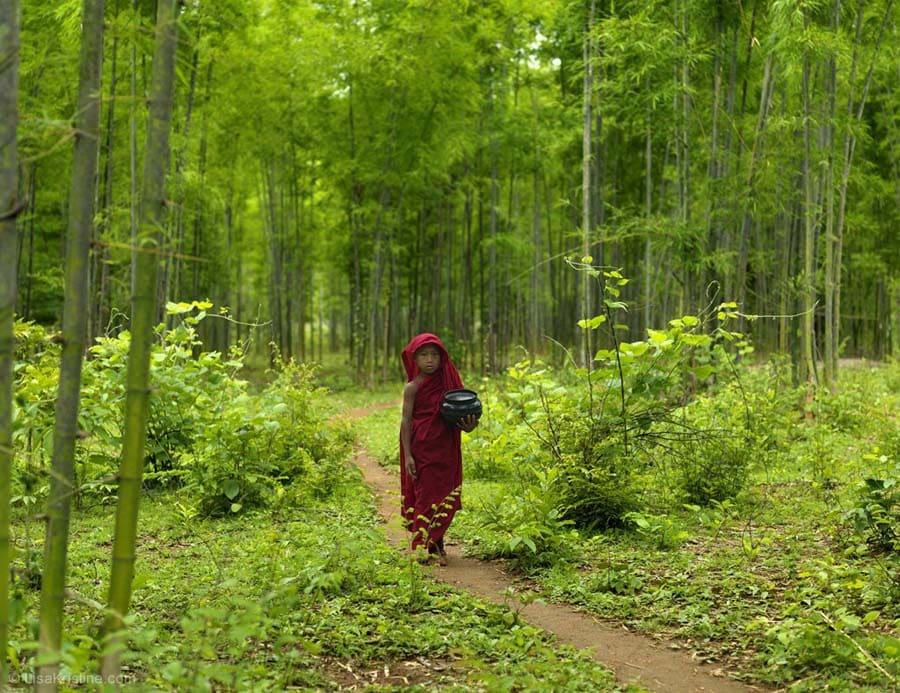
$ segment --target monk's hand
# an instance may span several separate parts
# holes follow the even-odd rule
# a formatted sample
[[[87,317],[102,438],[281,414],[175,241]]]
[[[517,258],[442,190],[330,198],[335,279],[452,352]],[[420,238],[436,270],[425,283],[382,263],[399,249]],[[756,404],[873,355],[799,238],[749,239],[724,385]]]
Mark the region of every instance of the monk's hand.
[[[458,424],[459,428],[467,432],[470,432],[476,428],[478,424],[478,418],[473,415],[467,415],[460,420]]]
[[[414,479],[417,478],[416,464],[414,458],[411,456],[407,456],[405,460],[405,465],[407,474]]]

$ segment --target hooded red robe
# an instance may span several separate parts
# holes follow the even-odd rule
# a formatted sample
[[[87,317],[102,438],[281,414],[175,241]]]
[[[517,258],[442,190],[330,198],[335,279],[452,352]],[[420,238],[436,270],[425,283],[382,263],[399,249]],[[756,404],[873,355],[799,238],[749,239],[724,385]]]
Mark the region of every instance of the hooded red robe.
[[[416,393],[412,415],[410,451],[416,462],[417,479],[407,475],[402,440],[400,446],[401,492],[401,509],[406,526],[412,533],[412,548],[422,545],[428,547],[441,540],[455,513],[461,506],[462,462],[460,429],[447,424],[440,415],[440,406],[444,393],[449,390],[462,388],[462,381],[445,348],[437,336],[427,333],[415,336],[402,352],[402,359],[409,381],[413,380],[420,372],[414,361],[414,353],[425,345],[434,345],[440,351],[441,361],[439,369],[421,381]]]

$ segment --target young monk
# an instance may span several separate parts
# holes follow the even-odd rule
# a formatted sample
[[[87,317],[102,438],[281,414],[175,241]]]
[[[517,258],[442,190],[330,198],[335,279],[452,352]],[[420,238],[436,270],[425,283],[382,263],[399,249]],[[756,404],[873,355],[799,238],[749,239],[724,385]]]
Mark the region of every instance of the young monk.
[[[425,547],[430,558],[437,558],[439,565],[447,565],[443,541],[444,535],[455,513],[461,506],[462,467],[460,430],[471,431],[478,425],[477,417],[467,416],[455,428],[445,422],[440,413],[442,398],[447,390],[463,388],[459,374],[439,338],[426,332],[415,337],[401,353],[408,380],[404,389],[400,433],[401,484],[401,508],[406,526],[412,533],[412,550]]]

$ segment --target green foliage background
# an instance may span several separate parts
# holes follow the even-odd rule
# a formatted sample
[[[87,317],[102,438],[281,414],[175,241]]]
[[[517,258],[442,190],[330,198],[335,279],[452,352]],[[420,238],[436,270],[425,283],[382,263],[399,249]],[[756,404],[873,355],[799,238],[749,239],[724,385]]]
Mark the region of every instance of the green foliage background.
[[[271,340],[286,359],[349,351],[357,379],[386,381],[396,367],[392,357],[416,331],[439,331],[467,365],[496,372],[518,360],[517,347],[555,358],[543,334],[571,347],[581,291],[564,260],[580,252],[584,233],[597,266],[621,267],[636,280],[622,290],[632,309],[620,318],[635,340],[649,327],[677,313],[700,313],[716,288],[745,314],[785,316],[741,325],[761,351],[799,353],[799,314],[818,298],[815,343],[824,354],[824,302],[832,276],[840,285],[837,349],[850,356],[883,357],[897,349],[897,144],[896,42],[878,38],[896,21],[890,0],[862,4],[595,2],[594,25],[587,27],[590,3],[580,0],[496,2],[287,2],[229,0],[182,6],[170,180],[171,205],[160,291],[170,301],[209,299],[245,323],[264,323],[251,348],[263,355]],[[49,326],[58,320],[62,288],[60,264],[70,158],[80,3],[23,1],[20,142],[29,207],[19,220],[19,315]],[[135,175],[143,155],[153,3],[107,2],[103,87],[104,125],[92,274],[91,334],[112,336],[127,328]],[[593,44],[591,189],[582,192],[584,44]],[[199,331],[207,349],[225,353],[251,333],[245,326],[208,321]],[[807,122],[816,194],[810,209],[801,204]],[[801,110],[804,63],[810,65],[811,115]],[[585,194],[592,204],[588,229],[579,216]],[[807,218],[814,224],[812,241],[801,233]],[[843,181],[845,145],[854,153]],[[812,270],[799,261],[810,244]],[[839,235],[839,258],[828,257]]]

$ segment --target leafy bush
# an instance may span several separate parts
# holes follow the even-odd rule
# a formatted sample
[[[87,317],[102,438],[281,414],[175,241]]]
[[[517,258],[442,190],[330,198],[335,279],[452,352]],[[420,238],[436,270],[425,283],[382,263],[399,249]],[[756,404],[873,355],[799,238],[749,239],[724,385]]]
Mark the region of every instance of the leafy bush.
[[[233,377],[242,365],[239,353],[233,353],[227,360],[221,353],[197,351],[200,344],[195,327],[199,319],[190,317],[170,331],[159,325],[155,331],[157,342],[151,353],[151,391],[147,426],[145,484],[149,486],[179,484],[184,474],[180,457],[190,453],[196,440],[215,420],[222,407],[238,398],[247,384]],[[81,417],[92,438],[100,440],[102,449],[108,452],[107,473],[117,465],[121,432],[118,426],[121,404],[124,400],[127,357],[131,334],[124,332],[114,338],[101,338],[91,349],[91,360],[86,363]],[[94,456],[95,461],[103,461],[101,453]],[[103,402],[114,406],[99,406]]]
[[[628,512],[624,518],[628,523],[636,529],[637,533],[651,542],[656,548],[664,550],[676,548],[689,537],[688,533],[675,522],[671,517],[663,515],[652,515],[636,512]]]
[[[702,505],[708,505],[715,501],[722,501],[735,497],[746,485],[751,457],[750,452],[743,440],[723,438],[723,439],[710,438],[698,442],[690,448],[691,456],[679,457],[680,465],[679,486],[683,493],[685,502]]]
[[[532,436],[524,435],[518,428],[523,425],[519,396],[527,398],[528,394],[507,390],[498,394],[496,384],[486,381],[482,384],[480,396],[486,413],[481,420],[475,435],[466,438],[465,473],[467,478],[492,481],[519,477],[522,472],[529,474],[532,467],[541,466],[541,452]]]
[[[204,428],[195,443],[196,451],[186,466],[189,477],[188,487],[198,499],[201,512],[210,515],[232,513],[268,504],[282,493],[281,488],[294,483],[303,483],[310,495],[322,495],[334,486],[340,475],[350,444],[350,436],[345,432],[337,433],[326,424],[315,401],[325,393],[313,386],[313,369],[289,362],[282,365],[273,382],[257,397],[245,393],[227,402],[221,402],[215,417]]]
[[[32,323],[19,320],[14,325],[16,348],[14,371],[15,407],[13,421],[13,439],[16,451],[16,460],[24,462],[27,474],[33,474],[36,469],[43,468],[51,456],[55,398],[58,382],[59,356],[60,350],[58,345],[46,329]]]
[[[196,328],[209,304],[195,303],[170,305],[170,314],[181,315],[181,323],[171,330],[159,325],[151,355],[151,391],[146,450],[145,486],[185,485],[202,513],[216,515],[260,506],[277,499],[283,487],[299,480],[309,497],[326,495],[341,478],[351,439],[349,431],[328,425],[320,402],[326,392],[315,386],[313,369],[292,363],[280,365],[270,385],[258,396],[247,393],[247,383],[234,376],[243,365],[240,353],[200,352]],[[130,333],[126,332],[98,340],[84,365],[79,425],[86,434],[76,447],[76,471],[78,494],[99,493],[103,497],[113,497],[121,443],[121,421]],[[58,349],[45,331],[27,323],[17,323],[19,355],[15,388],[18,406],[15,437],[18,458],[26,460],[18,471],[16,492],[21,499],[46,492],[46,466],[49,461],[53,430],[53,405],[58,379]]]
[[[557,476],[554,494],[560,514],[580,527],[605,527],[620,524],[622,515],[636,506],[635,468],[630,458],[624,454],[621,432],[613,427],[616,421],[597,412],[591,417],[591,408],[600,409],[590,401],[592,391],[585,387],[573,373],[554,371],[540,361],[532,364],[522,362],[509,369],[507,386],[501,397],[517,415],[531,433],[530,454],[518,458],[526,467],[555,468]],[[504,439],[505,448],[514,448],[519,445]],[[532,444],[536,438],[537,448]]]
[[[524,566],[548,565],[562,556],[571,543],[571,521],[564,519],[558,507],[557,488],[559,473],[557,469],[550,468],[545,470],[533,470],[533,477],[525,482],[520,489],[483,504],[483,526],[494,534],[493,541],[486,542],[482,539],[482,554],[486,556],[515,558]]]
[[[751,464],[757,452],[747,429],[744,405],[734,400],[734,406],[730,407],[727,392],[711,396],[701,396],[681,409],[678,418],[682,428],[674,436],[671,423],[664,424],[661,438],[668,438],[662,456],[674,470],[672,484],[677,493],[679,502],[704,506],[735,497],[746,485]]]
[[[614,314],[627,308],[619,299],[619,288],[628,281],[618,273],[589,269],[593,276],[603,277],[604,313],[578,323],[584,330],[595,331],[605,326],[609,332],[594,339],[605,343],[594,355],[590,370],[578,366],[570,355],[568,366],[556,369],[538,360],[522,361],[509,368],[498,394],[486,393],[492,400],[472,445],[469,466],[475,478],[489,479],[518,478],[538,493],[537,473],[553,468],[555,476],[552,498],[559,517],[584,530],[626,526],[625,516],[641,509],[642,497],[657,480],[650,473],[662,462],[674,458],[679,466],[674,480],[680,505],[686,501],[703,504],[732,497],[740,491],[746,481],[752,449],[748,431],[749,406],[738,388],[728,388],[736,370],[731,353],[750,354],[751,348],[739,334],[724,329],[725,322],[734,317],[734,304],[723,304],[705,318],[688,315],[670,321],[665,329],[649,329],[645,340],[622,342],[618,337],[619,326],[613,325]],[[715,413],[714,404],[692,410],[685,406],[706,389],[729,390],[732,403],[724,414]]]
[[[845,516],[873,549],[880,551],[900,552],[900,537],[897,529],[900,525],[900,465],[895,465],[881,478],[869,477],[858,483],[856,494],[856,504],[847,512]]]
[[[839,393],[833,394],[825,388],[817,389],[807,407],[807,414],[826,422],[835,429],[842,432],[855,433],[862,429],[867,423],[867,418],[872,416],[873,412],[869,404],[871,395],[868,387],[861,383],[853,382],[843,383]]]

